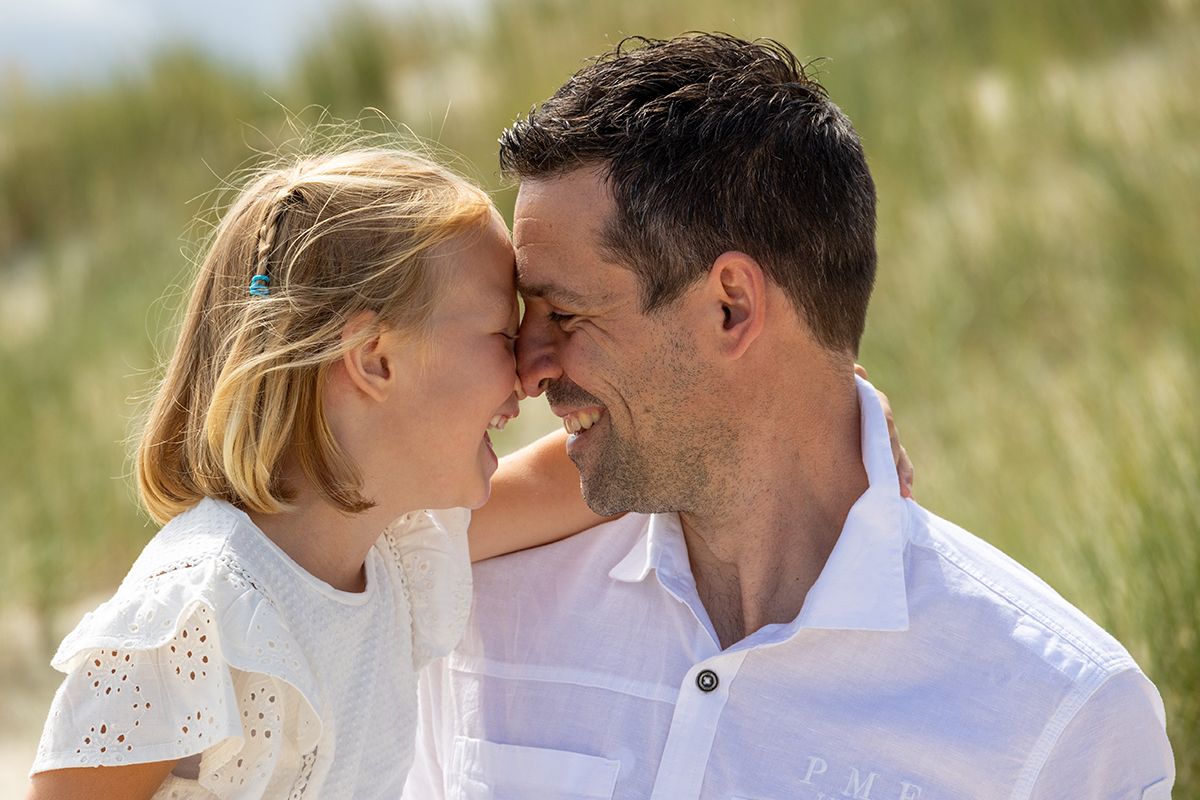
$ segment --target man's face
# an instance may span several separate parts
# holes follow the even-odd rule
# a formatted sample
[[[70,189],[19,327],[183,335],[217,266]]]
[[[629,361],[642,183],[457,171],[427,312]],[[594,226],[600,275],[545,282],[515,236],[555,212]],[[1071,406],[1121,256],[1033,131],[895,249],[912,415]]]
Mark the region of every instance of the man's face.
[[[686,510],[709,481],[710,454],[722,438],[705,417],[712,381],[695,345],[696,316],[685,297],[649,315],[641,313],[638,279],[628,268],[607,261],[600,245],[601,228],[614,209],[609,189],[598,171],[581,169],[561,177],[523,183],[513,212],[519,288],[526,303],[517,349],[519,378],[531,397],[545,391],[551,407],[572,434],[567,453],[580,471],[584,496],[590,507],[601,514]]]

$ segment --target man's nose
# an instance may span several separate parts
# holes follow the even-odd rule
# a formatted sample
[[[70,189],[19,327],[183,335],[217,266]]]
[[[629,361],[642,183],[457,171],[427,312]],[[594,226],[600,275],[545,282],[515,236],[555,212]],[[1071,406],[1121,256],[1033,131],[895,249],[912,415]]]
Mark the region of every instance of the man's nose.
[[[532,397],[540,395],[548,382],[559,379],[563,375],[558,352],[561,335],[555,326],[549,321],[527,311],[520,328],[516,351],[518,379],[525,394]]]

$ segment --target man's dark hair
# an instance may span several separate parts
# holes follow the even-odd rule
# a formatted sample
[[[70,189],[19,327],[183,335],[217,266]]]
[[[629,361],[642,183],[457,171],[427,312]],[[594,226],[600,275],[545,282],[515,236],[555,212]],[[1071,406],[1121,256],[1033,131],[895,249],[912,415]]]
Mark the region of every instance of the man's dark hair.
[[[706,273],[720,253],[736,249],[756,258],[770,278],[787,292],[817,338],[827,348],[857,353],[875,273],[875,190],[859,138],[847,118],[785,46],[772,40],[745,41],[725,34],[691,34],[669,40],[628,38],[575,74],[551,98],[501,134],[501,170],[518,179],[551,178],[591,165],[605,168],[617,211],[605,226],[602,243],[610,259],[630,267],[640,278],[643,310],[649,312],[669,304]]]

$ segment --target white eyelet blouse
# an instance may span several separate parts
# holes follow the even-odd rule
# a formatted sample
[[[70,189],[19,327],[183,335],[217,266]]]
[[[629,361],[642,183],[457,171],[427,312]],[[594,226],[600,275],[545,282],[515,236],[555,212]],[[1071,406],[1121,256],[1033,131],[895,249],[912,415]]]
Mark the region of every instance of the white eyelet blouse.
[[[168,523],[146,547],[112,598],[87,615],[62,643],[51,664],[67,675],[53,701],[32,771],[183,759],[155,796],[163,798],[398,797],[411,761],[416,720],[416,673],[426,662],[448,652],[461,636],[470,604],[471,574],[465,534],[471,513],[463,509],[408,514],[388,529],[367,556],[365,592],[341,592],[307,573],[263,534],[242,511],[223,501],[206,499]]]

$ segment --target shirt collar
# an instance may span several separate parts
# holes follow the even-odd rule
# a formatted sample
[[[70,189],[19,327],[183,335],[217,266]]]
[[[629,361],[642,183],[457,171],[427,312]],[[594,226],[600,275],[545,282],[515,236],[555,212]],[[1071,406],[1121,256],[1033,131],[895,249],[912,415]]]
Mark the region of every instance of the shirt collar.
[[[631,550],[609,573],[609,577],[624,582],[641,582],[653,570],[659,573],[660,578],[684,576],[691,580],[690,563],[687,556],[681,525],[677,513],[650,514],[641,535]]]
[[[909,622],[904,570],[907,509],[901,496],[885,418],[874,388],[866,381],[856,377],[860,409],[862,454],[869,487],[851,508],[838,540],[796,619],[786,627],[790,633],[803,628],[893,631],[907,630]],[[694,583],[677,513],[651,515],[644,531],[628,554],[609,573],[610,577],[621,582],[641,582],[654,570],[663,584]]]

